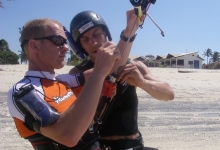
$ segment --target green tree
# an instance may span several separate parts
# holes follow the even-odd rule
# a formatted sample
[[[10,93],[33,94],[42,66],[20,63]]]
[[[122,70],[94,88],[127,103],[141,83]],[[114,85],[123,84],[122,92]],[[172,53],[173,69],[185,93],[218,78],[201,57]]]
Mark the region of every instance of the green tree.
[[[77,65],[81,63],[81,61],[75,54],[71,56],[70,59],[70,65],[74,65],[73,66]]]
[[[18,58],[19,58],[16,53],[12,52],[9,48],[9,45],[6,40],[2,39],[0,41],[0,64],[19,64],[18,62]]]
[[[207,57],[207,65],[208,63],[208,59],[211,55],[212,57],[212,51],[209,47],[208,49],[204,51],[203,56],[206,57]]]
[[[27,63],[28,59],[27,56],[23,50],[19,51],[17,52],[19,52],[18,57],[20,58],[20,62],[22,65],[23,61],[25,63]],[[19,28],[19,33],[22,34],[22,32],[23,26],[21,29],[19,26],[18,30]],[[20,40],[20,39],[19,38],[19,40]]]
[[[10,51],[9,46],[6,40],[2,39],[0,41],[0,51]]]
[[[0,8],[4,8],[2,2],[0,0]]]
[[[17,51],[19,52],[18,57],[20,60],[21,65],[23,62],[26,63],[27,63],[28,60],[27,56],[24,51]]]
[[[0,8],[4,8],[3,5],[2,1],[0,0]],[[9,1],[11,0],[6,0]]]
[[[18,60],[19,58],[17,54],[11,51],[8,51],[6,55],[6,64],[19,64]]]
[[[10,51],[0,51],[0,64],[19,64],[18,59],[19,58],[17,54],[9,50]]]
[[[81,59],[79,58],[70,50],[69,54],[70,52],[70,58],[68,60],[67,64],[69,65],[73,65],[74,66],[79,64],[83,61],[79,60]]]
[[[220,53],[215,51],[214,52],[212,56],[213,62],[220,61]]]

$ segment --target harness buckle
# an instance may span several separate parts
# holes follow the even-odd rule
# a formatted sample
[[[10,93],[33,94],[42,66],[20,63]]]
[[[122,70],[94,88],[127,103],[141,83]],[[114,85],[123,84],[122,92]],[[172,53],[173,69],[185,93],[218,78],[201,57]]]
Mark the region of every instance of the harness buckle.
[[[88,129],[90,133],[94,133],[94,130],[93,123],[90,124]]]

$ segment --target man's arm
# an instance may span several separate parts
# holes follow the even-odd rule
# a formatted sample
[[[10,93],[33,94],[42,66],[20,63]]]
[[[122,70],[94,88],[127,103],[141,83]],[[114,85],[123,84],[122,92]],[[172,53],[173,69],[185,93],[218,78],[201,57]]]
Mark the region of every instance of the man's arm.
[[[153,97],[156,99],[161,100],[173,100],[174,98],[174,92],[170,85],[167,82],[161,81],[153,76],[147,66],[141,62],[132,61],[130,64],[127,64],[119,69],[119,75],[117,80],[122,82],[126,81],[127,82],[131,85],[136,86],[141,88],[151,95]]]
[[[136,33],[139,27],[139,25],[138,21],[137,16],[134,11],[134,9],[130,10],[129,9],[126,13],[127,21],[127,25],[123,32],[123,36],[127,38],[130,36],[130,38],[135,36]],[[122,55],[118,66],[122,66],[125,65],[126,62],[129,56],[133,42],[129,42],[129,41],[127,42],[122,39],[120,39],[118,44],[117,46],[119,49]],[[142,16],[141,19],[142,22],[145,17],[146,16],[144,16]]]
[[[74,104],[71,105],[67,110],[60,114],[59,120],[53,124],[47,127],[41,127],[40,130],[42,134],[60,143],[70,147],[75,146],[88,128],[93,119],[98,103],[99,99],[102,89],[103,83],[106,77],[110,72],[113,67],[113,65],[117,62],[120,57],[119,51],[111,48],[106,50],[105,46],[102,47],[104,48],[97,52],[96,62],[93,71],[88,78],[80,94]]]

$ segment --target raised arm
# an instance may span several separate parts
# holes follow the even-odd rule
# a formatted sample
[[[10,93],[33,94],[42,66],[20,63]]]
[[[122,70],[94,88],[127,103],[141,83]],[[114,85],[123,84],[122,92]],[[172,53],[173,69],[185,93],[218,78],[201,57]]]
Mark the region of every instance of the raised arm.
[[[122,55],[121,58],[119,66],[123,66],[126,62],[130,53],[132,45],[135,39],[136,33],[139,27],[139,25],[138,21],[137,16],[134,11],[134,9],[130,10],[129,10],[126,12],[127,22],[126,28],[124,29],[120,35],[120,39],[118,45],[117,45]],[[145,16],[143,15],[141,19],[142,20],[143,20]],[[126,40],[128,38],[129,38],[130,36],[130,41],[129,39],[127,43]]]

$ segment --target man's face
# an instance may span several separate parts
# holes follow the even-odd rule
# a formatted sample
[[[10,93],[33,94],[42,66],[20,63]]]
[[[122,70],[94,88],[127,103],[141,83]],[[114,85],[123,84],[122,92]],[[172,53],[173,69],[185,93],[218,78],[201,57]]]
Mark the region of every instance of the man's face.
[[[98,49],[107,41],[106,38],[106,34],[102,28],[103,27],[97,26],[99,27],[95,27],[91,29],[86,32],[80,37],[80,41],[82,46],[90,56],[92,61],[94,62],[95,60]]]
[[[45,66],[45,70],[49,71],[53,71],[55,69],[59,69],[63,67],[65,63],[64,61],[66,54],[66,53],[68,50],[67,44],[63,44],[62,46],[57,46],[56,43],[62,43],[62,41],[65,41],[66,37],[62,27],[61,27],[54,23],[52,23],[45,37],[50,36],[57,35],[61,38],[54,39],[55,43],[54,42],[47,39],[39,40],[37,40],[39,47],[39,53],[38,51],[40,61],[44,63],[43,64],[41,64]],[[62,39],[63,38],[65,39]]]

